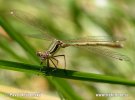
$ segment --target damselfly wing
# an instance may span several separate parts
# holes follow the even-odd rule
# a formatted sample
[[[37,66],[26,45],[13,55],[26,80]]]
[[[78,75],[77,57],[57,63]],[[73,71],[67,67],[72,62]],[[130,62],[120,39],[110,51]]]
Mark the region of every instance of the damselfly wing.
[[[105,56],[110,57],[115,59],[128,61],[130,59],[124,55],[121,54],[116,52],[109,49],[104,48],[104,46],[108,47],[119,48],[123,47],[122,43],[121,42],[126,40],[124,39],[122,39],[112,38],[108,36],[87,36],[89,37],[77,38],[79,39],[63,40],[59,40],[60,41],[64,44],[66,44],[68,45],[64,47],[71,46],[80,47],[86,49],[91,52]],[[10,13],[11,15],[22,22],[27,24],[33,27],[41,33],[42,34],[28,35],[29,36],[35,38],[43,39],[53,41],[53,40],[57,40],[59,39],[56,39],[48,34],[47,29],[43,28],[42,24],[38,22],[41,22],[36,17],[31,14],[18,10],[12,10]]]

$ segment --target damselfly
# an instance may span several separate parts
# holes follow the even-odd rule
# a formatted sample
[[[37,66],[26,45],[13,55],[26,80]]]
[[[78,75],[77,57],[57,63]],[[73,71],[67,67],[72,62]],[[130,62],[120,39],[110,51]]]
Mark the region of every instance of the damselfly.
[[[120,60],[124,60],[127,61],[130,59],[124,55],[121,54],[105,48],[103,47],[118,48],[122,48],[123,46],[124,45],[120,42],[124,40],[122,39],[116,39],[102,36],[94,36],[77,39],[67,40],[60,40],[53,37],[49,35],[45,29],[41,27],[37,20],[38,20],[37,18],[32,15],[29,14],[21,11],[16,10],[12,11],[9,13],[21,21],[26,23],[30,25],[36,29],[40,32],[41,32],[41,34],[35,35],[31,35],[31,37],[42,39],[44,39],[52,41],[52,43],[50,47],[46,51],[42,52],[38,51],[37,54],[40,58],[41,59],[41,63],[42,65],[45,61],[48,67],[50,67],[50,60],[56,69],[59,61],[55,58],[60,56],[64,57],[65,63],[65,67],[66,65],[65,55],[55,55],[57,51],[61,48],[70,47],[68,46],[80,47],[86,49],[95,53],[101,54],[101,55],[113,58]],[[54,59],[57,63],[57,66],[53,61]]]

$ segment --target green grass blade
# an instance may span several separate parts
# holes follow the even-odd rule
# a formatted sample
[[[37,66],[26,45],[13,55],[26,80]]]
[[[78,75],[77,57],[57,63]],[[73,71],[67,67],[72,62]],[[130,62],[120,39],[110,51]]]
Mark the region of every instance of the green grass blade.
[[[0,17],[0,24],[6,31],[10,37],[16,41],[24,48],[27,53],[31,55],[33,59],[35,59],[36,62],[40,62],[39,61],[36,55],[35,54],[35,50],[33,49],[32,48],[25,40],[22,35],[21,37],[21,34],[19,34],[10,26],[6,20],[2,20],[5,19]]]
[[[12,48],[10,48],[8,42],[4,40],[2,42],[2,38],[0,41],[0,48],[9,55],[12,55],[10,56],[17,60],[23,62],[29,62],[27,60],[19,56],[13,52],[14,51],[10,49]]]
[[[67,100],[83,100],[78,95],[76,95],[75,91],[72,91],[71,88],[70,84],[67,83],[67,81],[65,79],[59,78],[58,77],[55,77],[55,76],[50,78],[51,79],[50,81],[53,81],[53,83],[59,93],[61,93],[64,96],[65,99],[67,99]],[[60,85],[60,84],[62,84]],[[65,89],[67,89],[65,90]],[[61,91],[63,91],[61,92]],[[69,93],[67,94],[67,93]],[[61,86],[62,85],[62,86]]]
[[[131,86],[135,86],[135,81],[132,81],[128,80],[118,77],[104,75],[89,73],[81,72],[70,70],[58,69],[54,71],[53,72],[54,68],[49,68],[48,70],[47,68],[47,73],[43,75],[50,76],[52,76],[62,78],[72,79],[86,81],[100,82],[103,83],[118,84]],[[0,67],[2,68],[14,70],[24,71],[25,72],[27,71],[35,73],[35,74],[40,73],[42,73],[39,70],[39,68],[40,66],[31,65],[27,64],[14,62],[8,61],[0,60],[0,65],[3,66],[7,66],[5,67]],[[57,79],[55,80],[59,80],[59,81],[61,80]],[[55,84],[57,84],[56,82]]]

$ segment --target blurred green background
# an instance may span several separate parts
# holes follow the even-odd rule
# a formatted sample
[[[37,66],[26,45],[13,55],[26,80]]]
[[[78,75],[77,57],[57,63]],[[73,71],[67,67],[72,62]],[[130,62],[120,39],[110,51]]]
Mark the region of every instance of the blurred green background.
[[[6,20],[8,24],[17,32],[16,37],[19,33],[24,34],[36,34],[40,33],[39,31],[27,24],[19,21],[11,16],[7,14],[10,10],[16,9],[21,11],[22,16],[26,16],[30,19],[34,19],[35,21],[28,20],[28,23],[32,24],[36,27],[40,27],[45,29],[49,34],[56,38],[66,40],[70,39],[74,39],[82,37],[93,36],[105,36],[122,38],[126,38],[126,41],[124,41],[124,48],[120,49],[115,49],[113,50],[130,58],[130,61],[120,61],[116,59],[111,59],[102,55],[95,54],[84,49],[74,48],[76,47],[70,47],[59,50],[58,54],[66,54],[67,69],[70,69],[85,72],[116,76],[131,80],[135,79],[134,71],[135,47],[134,43],[135,31],[135,10],[134,8],[135,4],[135,0],[118,0],[120,1],[114,0],[58,0],[60,1],[52,0],[0,0],[0,15],[4,16],[4,20]],[[1,94],[0,98],[5,98],[2,100],[7,100],[22,99],[20,98],[13,98],[3,95],[2,87],[8,86],[16,88],[23,90],[34,91],[42,93],[44,98],[49,94],[50,98],[54,97],[52,100],[63,98],[63,97],[59,91],[58,87],[53,86],[51,82],[41,76],[25,73],[14,71],[1,69],[0,72],[0,90]],[[135,88],[126,86],[100,83],[92,82],[86,82],[74,80],[67,80],[65,79],[75,92],[76,95],[84,100],[134,100]],[[39,65],[39,63],[35,62],[32,57],[31,57],[26,53],[27,51],[23,49],[19,43],[10,37],[4,29],[0,26],[0,59],[11,61],[22,62],[31,64],[35,64]],[[35,51],[45,51],[51,43],[50,41],[43,40],[26,37],[22,35],[22,39],[25,39],[30,45],[34,47]],[[126,97],[96,97],[95,93],[126,93],[129,95]],[[64,64],[63,58],[59,58],[61,68],[63,68]],[[42,98],[34,98],[37,100],[45,100]],[[37,21],[35,18],[39,18]],[[33,99],[32,97],[28,99]],[[66,91],[66,87],[64,90]]]

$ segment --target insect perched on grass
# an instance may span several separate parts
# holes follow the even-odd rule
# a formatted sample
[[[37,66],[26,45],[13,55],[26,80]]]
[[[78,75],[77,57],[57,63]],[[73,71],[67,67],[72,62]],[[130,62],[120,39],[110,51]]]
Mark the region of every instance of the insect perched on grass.
[[[9,13],[12,15],[16,18],[23,22],[27,23],[36,29],[40,32],[41,32],[41,34],[35,35],[31,35],[31,37],[42,39],[44,39],[52,41],[52,43],[48,50],[44,51],[45,52],[38,51],[37,54],[41,60],[41,64],[46,63],[48,68],[49,66],[50,68],[50,61],[57,69],[58,62],[59,62],[56,58],[60,56],[64,57],[65,65],[66,68],[66,64],[65,55],[56,55],[56,52],[59,51],[60,48],[65,48],[70,46],[79,47],[86,49],[89,51],[91,51],[102,55],[105,56],[113,58],[120,60],[124,60],[127,61],[130,59],[124,55],[118,53],[108,49],[107,49],[103,47],[114,48],[122,48],[123,46],[124,45],[120,42],[124,40],[122,39],[116,39],[105,36],[92,36],[78,39],[66,40],[60,40],[53,37],[49,35],[45,29],[41,28],[39,22],[38,24],[37,18],[27,13],[21,11],[15,10],[14,10]],[[57,66],[53,61],[54,59],[57,63]]]

